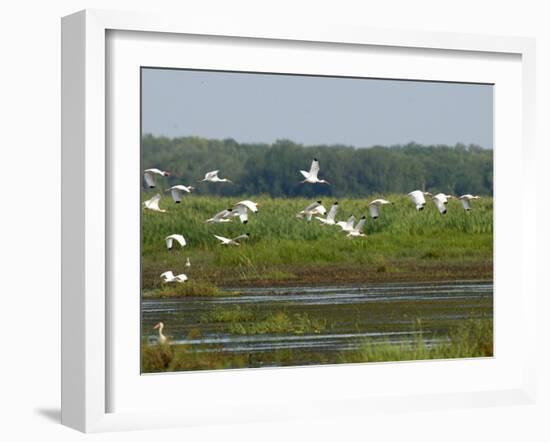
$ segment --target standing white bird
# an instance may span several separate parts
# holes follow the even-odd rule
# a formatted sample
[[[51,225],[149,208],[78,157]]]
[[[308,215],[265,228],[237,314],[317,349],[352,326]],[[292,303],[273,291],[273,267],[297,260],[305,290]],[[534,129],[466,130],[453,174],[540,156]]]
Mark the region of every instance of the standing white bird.
[[[163,209],[160,209],[159,204],[160,198],[161,200],[161,194],[157,194],[148,200],[143,202],[144,208],[154,211],[165,213],[167,211]]]
[[[170,172],[160,170],[160,169],[155,168],[152,168],[144,170],[144,179],[146,183],[149,188],[153,188],[156,187],[156,182],[155,175],[162,176],[170,176]]]
[[[247,233],[242,235],[241,235],[231,239],[216,235],[212,235],[215,237],[219,240],[221,241],[221,245],[233,245],[238,246],[241,244],[237,241],[243,239],[247,239],[249,238],[249,234]]]
[[[311,164],[310,170],[309,171],[300,170],[300,172],[304,177],[305,179],[299,183],[309,183],[313,184],[318,183],[330,184],[329,182],[323,179],[318,179],[318,175],[320,168],[319,162],[315,157]]]
[[[344,232],[349,232],[353,230],[353,228],[355,221],[355,217],[351,214],[347,221],[340,221],[336,223]]]
[[[184,274],[174,275],[172,271],[167,271],[163,273],[159,276],[164,280],[162,281],[166,283],[177,282],[184,282],[188,280],[188,277]]]
[[[471,209],[470,201],[472,200],[476,200],[482,198],[479,196],[474,196],[470,194],[466,194],[459,197],[459,199],[463,206],[466,211],[470,211]]]
[[[334,202],[325,218],[324,218],[317,216],[315,218],[325,225],[335,225],[336,223],[335,219],[338,208],[338,202]]]
[[[368,206],[369,209],[369,213],[372,219],[377,219],[379,216],[379,212],[381,204],[382,205],[393,204],[393,203],[387,200],[383,199],[376,199],[372,201],[371,201]]]
[[[191,258],[187,257],[185,265],[185,267],[189,268],[190,266],[191,268],[191,264],[190,259]]]
[[[425,196],[432,196],[431,193],[418,190],[417,190],[410,192],[408,195],[415,205],[417,210],[423,210],[426,203]]]
[[[367,235],[363,233],[362,233],[366,220],[366,216],[363,216],[357,223],[355,227],[348,231],[348,233],[347,237],[363,237]]]
[[[163,334],[164,324],[163,322],[159,322],[152,328],[154,329],[158,329],[158,340],[159,344],[165,344],[168,342],[168,338]]]
[[[254,213],[258,213],[258,204],[253,202],[249,200],[243,200],[233,205],[233,212],[232,216],[236,217],[238,216],[242,224],[246,224],[248,221],[248,210],[250,210]]]
[[[441,214],[443,215],[447,213],[447,207],[446,209],[447,200],[446,196],[442,194],[438,194],[434,196],[433,195],[432,199]]]
[[[200,182],[225,182],[232,183],[232,181],[228,179],[223,178],[223,179],[218,177],[219,170],[215,170],[213,171],[207,172],[204,177]]]
[[[184,195],[184,192],[188,193],[192,193],[190,192],[195,189],[193,186],[175,185],[168,189],[166,189],[166,191],[170,191],[173,199],[175,203],[180,203],[183,195]]]
[[[173,242],[175,241],[179,243],[182,248],[186,246],[186,241],[182,234],[173,234],[168,236],[165,239],[166,245],[168,250],[171,250],[173,246]]]
[[[305,216],[308,221],[311,221],[312,217],[317,214],[321,215],[325,215],[326,213],[326,208],[322,205],[322,201],[320,200],[311,204],[297,214],[296,217],[301,218]]]
[[[222,211],[216,214],[212,217],[206,220],[205,223],[222,223],[231,222],[230,216],[231,218],[233,215],[233,211],[232,207]]]

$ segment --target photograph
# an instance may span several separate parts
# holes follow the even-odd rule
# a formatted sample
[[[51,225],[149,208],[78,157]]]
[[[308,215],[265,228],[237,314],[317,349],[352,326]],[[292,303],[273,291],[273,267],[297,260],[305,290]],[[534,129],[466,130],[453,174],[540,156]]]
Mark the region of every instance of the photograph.
[[[493,357],[493,176],[494,84],[261,72],[244,72],[154,67],[141,67],[141,132],[139,186],[141,209],[141,374],[187,371]]]

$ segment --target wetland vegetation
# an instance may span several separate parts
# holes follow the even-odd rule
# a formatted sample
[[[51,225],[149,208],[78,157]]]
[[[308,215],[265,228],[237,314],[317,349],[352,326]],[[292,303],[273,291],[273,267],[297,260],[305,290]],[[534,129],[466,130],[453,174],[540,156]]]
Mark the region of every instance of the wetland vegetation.
[[[492,249],[493,243],[492,198],[488,197],[477,200],[473,211],[465,212],[457,199],[449,201],[447,215],[441,215],[430,201],[425,210],[418,213],[409,199],[403,195],[391,194],[384,196],[395,204],[383,207],[381,216],[375,220],[368,218],[364,229],[368,237],[348,239],[338,226],[325,226],[316,220],[308,221],[296,218],[296,214],[312,201],[305,198],[273,198],[266,195],[233,197],[201,196],[199,192],[185,197],[180,204],[174,204],[168,196],[163,197],[160,204],[167,209],[168,213],[150,213],[145,211],[142,216],[142,285],[145,296],[219,295],[223,287],[324,284],[393,281],[418,281],[464,279],[492,279]],[[259,213],[252,215],[245,226],[237,221],[220,224],[205,224],[204,219],[246,197],[260,203]],[[357,218],[368,213],[368,203],[378,195],[367,198],[339,199],[338,219],[344,219],[353,213]],[[162,285],[159,275],[167,269],[186,272],[190,281],[179,285]],[[174,232],[182,233],[189,244],[183,250],[176,247],[168,253],[163,238]],[[238,246],[221,246],[213,234],[232,237],[247,232],[251,237]],[[191,268],[185,270],[184,265],[187,257],[191,260]],[[334,202],[329,199],[322,202],[328,206]]]
[[[142,373],[196,370],[492,356],[493,256],[492,152],[472,146],[396,146],[391,148],[355,149],[344,146],[322,146],[304,147],[285,140],[271,145],[240,145],[232,140],[206,140],[194,137],[171,139],[145,136],[142,148],[142,165],[172,170],[171,177],[160,177],[157,189],[142,191],[142,202],[160,192],[159,206],[167,213],[142,211],[141,243],[142,327]],[[318,199],[328,208],[338,200],[337,220],[366,216],[365,237],[347,238],[340,228],[298,218],[296,214]],[[446,214],[442,216],[429,197],[423,211],[417,211],[406,193],[420,186],[434,193],[441,191],[457,194],[471,192],[483,195],[472,203],[472,211],[465,211],[458,199],[449,200]],[[250,213],[247,225],[233,217],[231,222],[208,224],[203,221],[245,199],[259,203],[259,213]],[[322,175],[332,182],[330,186],[299,185],[296,163],[307,165],[313,155],[322,157]],[[237,183],[195,183],[212,163],[224,165],[223,174]],[[163,190],[174,184],[192,184],[197,188],[177,204]],[[395,203],[383,206],[378,219],[369,218],[368,204],[378,197]],[[167,270],[188,275],[185,283],[164,283],[159,275]],[[175,233],[184,235],[187,245],[167,250],[164,237]],[[164,321],[169,343],[158,345],[152,326]],[[233,238],[248,232],[249,237],[236,246],[222,246],[214,235]]]

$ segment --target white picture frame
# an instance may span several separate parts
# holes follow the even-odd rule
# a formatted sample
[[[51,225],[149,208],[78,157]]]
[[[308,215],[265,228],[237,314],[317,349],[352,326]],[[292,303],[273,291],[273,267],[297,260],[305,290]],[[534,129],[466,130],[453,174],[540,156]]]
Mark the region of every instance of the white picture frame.
[[[211,23],[190,17],[178,18],[121,12],[86,10],[63,18],[62,25],[62,357],[62,423],[84,432],[194,425],[224,422],[243,422],[302,417],[338,415],[364,415],[381,409],[388,411],[532,403],[536,393],[534,350],[534,339],[528,340],[521,358],[521,375],[497,388],[484,389],[479,387],[457,393],[438,387],[428,393],[347,396],[334,391],[324,399],[318,397],[310,400],[311,408],[284,406],[279,403],[261,408],[250,401],[250,394],[238,399],[231,410],[207,411],[199,406],[195,413],[171,406],[161,410],[109,411],[108,396],[112,387],[108,375],[111,356],[107,330],[111,320],[108,300],[110,223],[109,164],[106,125],[109,114],[107,95],[109,91],[106,73],[108,51],[106,42],[107,32],[138,32],[171,35],[217,36],[222,39],[238,38],[316,44],[337,44],[341,47],[366,45],[383,50],[392,48],[437,50],[441,52],[472,53],[482,61],[484,54],[507,54],[519,57],[521,65],[521,109],[515,122],[520,134],[517,154],[521,159],[522,189],[531,189],[523,194],[518,249],[521,280],[517,282],[522,295],[516,304],[523,312],[521,323],[526,337],[534,337],[536,292],[533,262],[536,248],[534,223],[535,217],[534,167],[535,47],[533,40],[524,38],[350,28],[342,26],[318,27],[311,25],[300,27],[248,23],[244,20],[230,23]],[[216,378],[218,384],[227,383],[232,376],[242,376],[243,371],[233,371]],[[285,369],[285,377],[289,382],[300,376],[299,370]],[[352,368],[355,376],[360,375],[362,364]],[[336,376],[341,367],[330,367],[331,376]],[[261,374],[255,382],[266,382]],[[198,374],[193,382],[201,382]]]

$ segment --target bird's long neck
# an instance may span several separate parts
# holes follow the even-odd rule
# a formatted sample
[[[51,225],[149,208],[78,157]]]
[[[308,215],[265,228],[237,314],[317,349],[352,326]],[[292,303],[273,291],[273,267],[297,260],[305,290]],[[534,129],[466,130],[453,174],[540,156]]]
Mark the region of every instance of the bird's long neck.
[[[163,333],[164,324],[160,324],[159,329],[159,337],[160,339],[164,339],[165,337]]]

